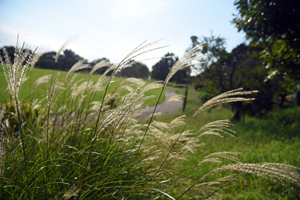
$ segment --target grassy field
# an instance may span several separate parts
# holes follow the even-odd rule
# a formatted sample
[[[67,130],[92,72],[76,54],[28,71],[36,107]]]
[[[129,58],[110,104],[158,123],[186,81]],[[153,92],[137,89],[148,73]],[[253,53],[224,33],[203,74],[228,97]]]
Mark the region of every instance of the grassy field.
[[[238,141],[228,136],[222,138],[215,136],[203,136],[201,141],[207,145],[202,148],[193,154],[189,152],[187,164],[182,168],[182,172],[186,178],[195,181],[208,172],[222,164],[204,163],[200,166],[197,164],[202,160],[205,155],[215,152],[226,151],[240,152],[238,157],[242,163],[260,163],[264,162],[281,163],[292,165],[298,167],[300,166],[300,155],[299,151],[300,147],[300,107],[294,107],[284,110],[276,110],[263,119],[259,119],[247,116],[244,123],[236,123],[232,129],[237,133],[233,134],[238,137]],[[242,174],[237,178],[237,180],[223,187],[223,192],[219,192],[220,198],[225,199],[299,199],[300,195],[285,188],[277,185],[267,180],[250,175]],[[216,120],[225,119],[232,119],[233,113],[228,106],[219,106],[209,111],[205,111],[194,118],[189,125],[189,129],[197,130],[206,123]],[[194,112],[202,103],[199,98],[199,92],[190,88],[187,104],[187,109],[185,113],[188,119]],[[170,122],[175,117],[180,115],[181,113],[159,119],[165,122]],[[197,196],[197,191],[190,191],[190,196]],[[184,89],[177,89],[177,93],[184,94]],[[220,178],[226,174],[223,174],[213,178]],[[229,162],[224,160],[225,163],[229,164],[234,162]]]
[[[89,79],[86,73],[79,74],[72,82],[73,74],[67,81],[66,72],[61,72],[59,77],[42,84],[32,91],[34,82],[42,75],[52,74],[55,78],[58,71],[35,69],[26,73],[30,77],[26,82],[14,81],[10,91],[14,96],[21,87],[20,98],[17,94],[15,100],[5,94],[6,86],[2,68],[0,74],[1,85],[0,94],[2,103],[0,109],[1,132],[0,137],[0,199],[173,199],[266,199],[299,199],[300,182],[299,133],[299,108],[273,112],[264,119],[257,119],[246,116],[245,122],[232,127],[230,121],[212,121],[231,118],[233,114],[227,105],[222,106],[221,102],[249,101],[252,92],[242,91],[231,91],[218,96],[204,104],[199,99],[199,92],[190,88],[185,117],[178,113],[159,119],[138,122],[133,117],[136,111],[146,105],[154,105],[162,92],[161,86],[168,88],[174,87],[155,83],[147,83],[136,80],[115,77],[109,86],[110,77],[104,77],[99,84],[92,87],[84,82]],[[192,49],[171,70],[170,75],[187,66],[197,49]],[[14,74],[9,71],[10,65],[6,65],[10,81],[23,76],[23,67],[20,63],[15,65],[18,73]],[[33,101],[36,99],[45,99],[37,109]],[[190,118],[199,107],[205,109],[189,121]],[[91,79],[95,82],[101,77],[95,74]],[[146,99],[149,94],[157,95],[151,100]],[[183,94],[185,89],[177,88],[178,94]],[[104,88],[94,94],[93,88]],[[263,179],[256,178],[254,174],[265,178]],[[204,130],[200,128],[209,123]],[[246,163],[261,163],[251,165]],[[168,75],[167,80],[172,77]]]
[[[53,75],[55,78],[59,72],[60,74],[57,80],[62,81],[66,77],[67,73],[66,71],[51,70],[49,69],[34,68],[31,72],[29,69],[26,73],[26,77],[29,77],[24,83],[21,89],[20,94],[20,99],[23,101],[30,101],[34,99],[43,100],[47,95],[47,88],[53,81],[52,77],[49,80],[49,84],[45,83],[38,86],[36,88],[33,92],[33,95],[31,92],[34,84],[37,79],[43,76],[48,75]],[[4,102],[6,93],[7,84],[2,66],[0,68],[0,102]],[[151,106],[156,104],[158,97],[160,93],[160,87],[146,92],[145,95],[155,95],[155,97],[148,99],[144,102],[144,106]],[[115,77],[109,88],[107,92],[111,93],[115,92],[126,79],[122,77]],[[77,72],[79,73],[74,73],[70,76],[69,81],[75,75],[74,83],[78,82],[77,84],[83,83],[83,82],[88,80],[89,76],[89,73],[83,73]],[[95,96],[92,101],[101,101],[103,97],[105,87],[100,91],[96,92]],[[61,95],[61,100],[69,103],[69,97],[70,93],[66,92],[66,93]],[[97,82],[101,75],[97,74],[93,74],[90,79],[94,82]],[[128,90],[123,90],[119,95],[123,95],[128,93]],[[9,93],[6,97],[8,101],[11,101],[11,97]],[[163,94],[160,100],[160,103],[164,101],[165,97]],[[42,102],[42,106],[45,106],[45,102],[46,101]],[[85,106],[87,106],[87,102],[85,102]],[[127,81],[125,84],[129,84]]]

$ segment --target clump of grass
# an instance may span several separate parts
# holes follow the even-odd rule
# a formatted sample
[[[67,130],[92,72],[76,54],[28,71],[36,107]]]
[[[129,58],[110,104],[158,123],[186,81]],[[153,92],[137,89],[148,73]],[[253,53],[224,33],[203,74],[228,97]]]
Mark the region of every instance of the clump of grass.
[[[146,92],[162,86],[157,105],[169,80],[177,71],[189,66],[192,60],[198,58],[195,54],[201,46],[196,46],[174,65],[163,84],[153,83],[147,84],[141,80],[129,78],[125,80],[116,91],[110,93],[109,88],[115,77],[116,73],[132,64],[131,60],[140,55],[159,48],[147,49],[159,41],[149,43],[143,43],[131,52],[119,63],[112,66],[95,82],[91,80],[92,72],[108,63],[99,63],[94,66],[86,80],[75,81],[74,71],[90,67],[80,61],[73,66],[64,79],[59,79],[59,74],[43,76],[35,82],[32,92],[41,84],[47,84],[47,97],[45,98],[44,115],[32,115],[29,121],[23,114],[22,101],[19,95],[26,69],[34,63],[33,54],[25,53],[16,47],[15,60],[13,65],[4,49],[5,60],[1,60],[15,108],[13,112],[18,121],[18,132],[7,125],[9,120],[5,115],[5,106],[0,109],[1,134],[0,149],[1,187],[1,196],[5,199],[110,199],[156,199],[164,197],[174,199],[175,194],[178,199],[184,197],[192,188],[201,188],[205,195],[213,195],[221,188],[215,187],[221,182],[226,182],[234,180],[233,176],[218,179],[214,181],[202,182],[210,175],[225,171],[235,171],[253,174],[279,183],[286,186],[282,180],[298,186],[300,181],[299,169],[288,165],[278,164],[243,164],[238,162],[237,153],[231,152],[216,152],[206,156],[198,165],[209,162],[216,163],[223,163],[223,159],[231,160],[234,164],[221,166],[202,177],[195,183],[182,177],[179,170],[185,163],[187,151],[192,153],[204,145],[201,141],[202,135],[210,135],[222,137],[226,135],[236,138],[230,128],[231,122],[224,120],[208,123],[196,132],[186,129],[193,118],[200,112],[220,104],[239,101],[248,101],[253,99],[242,97],[253,93],[239,89],[230,91],[215,97],[203,104],[186,123],[185,116],[177,117],[169,123],[153,121],[154,111],[148,123],[139,122],[133,118],[145,101],[154,96],[145,96]],[[39,106],[39,100],[34,99],[30,102],[31,110]],[[105,92],[101,99],[95,98],[95,93],[101,89]],[[110,77],[105,76],[110,70],[114,71]],[[127,90],[126,94],[121,92]]]

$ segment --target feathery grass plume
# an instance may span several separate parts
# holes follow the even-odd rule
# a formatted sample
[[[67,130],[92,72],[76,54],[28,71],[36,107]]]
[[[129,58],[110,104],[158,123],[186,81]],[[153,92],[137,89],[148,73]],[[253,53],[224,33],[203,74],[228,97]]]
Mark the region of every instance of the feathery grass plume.
[[[156,81],[158,82],[152,82],[148,84],[141,89],[140,94],[144,94],[146,92],[154,89],[161,88],[161,86],[160,81]]]
[[[169,81],[176,72],[185,68],[186,67],[191,66],[188,64],[194,60],[195,60],[205,56],[206,55],[202,55],[198,56],[195,54],[198,53],[200,48],[204,45],[201,44],[199,45],[198,45],[189,51],[179,60],[174,64],[167,76],[164,82],[163,81],[163,86],[157,102],[151,115],[150,120],[146,129],[143,137],[141,140],[140,145],[138,148],[136,156],[140,150],[141,146],[142,146],[147,133],[152,122],[152,120],[156,111],[157,106],[165,87]],[[166,159],[165,159],[159,169],[157,173],[158,174],[160,170]],[[177,141],[175,141],[174,145],[175,147],[175,145]],[[173,148],[173,146],[170,151],[171,152]],[[169,155],[170,154],[167,154],[167,158]]]
[[[22,127],[24,125],[21,107],[21,102],[19,98],[20,93],[20,89],[24,81],[25,74],[27,69],[32,61],[33,55],[35,53],[36,49],[34,50],[32,54],[27,50],[23,51],[24,46],[24,42],[21,48],[22,49],[18,49],[18,38],[17,41],[14,54],[14,62],[15,63],[11,64],[8,53],[4,47],[4,53],[6,62],[3,61],[2,57],[0,57],[1,63],[3,66],[4,73],[6,78],[9,90],[10,93],[14,100],[13,102],[15,106],[16,110],[16,115],[19,122],[19,131],[21,139],[21,144],[23,153],[23,157],[25,165],[26,182],[27,186],[25,187],[29,187],[28,174],[28,168],[24,141],[24,137]],[[27,191],[28,197],[29,195],[29,191]]]
[[[6,111],[6,106],[1,106],[0,109],[0,123],[1,123],[3,118]]]
[[[81,82],[83,79],[80,80],[75,83],[74,84],[71,89],[71,93],[70,98],[71,102],[74,101],[77,96],[82,93],[87,89],[91,88],[93,84],[93,82],[90,82],[86,81],[82,82],[78,87],[77,84],[77,83]]]
[[[226,198],[227,195],[225,194],[219,195],[217,192],[220,190],[225,186],[231,182],[237,180],[237,177],[241,175],[231,174],[233,175],[230,175],[223,177],[220,178],[215,181],[210,181],[198,184],[195,185],[193,189],[198,193],[198,194],[197,198],[202,199],[207,199],[213,195],[215,195],[215,198],[219,199]],[[226,183],[221,186],[219,185],[222,183],[224,182]],[[200,195],[202,196],[199,196]]]
[[[132,51],[118,64],[114,67],[114,70],[111,76],[111,77],[115,76],[115,74],[122,70],[122,68],[131,66],[130,64],[135,57],[136,59],[136,57],[151,51],[157,50],[163,48],[167,46],[162,46],[146,50],[148,49],[145,49],[156,44],[163,39],[160,39],[153,42],[151,42],[147,44],[144,44],[148,41],[145,41],[142,43]]]
[[[173,96],[167,99],[165,102],[179,101],[182,101],[183,100],[183,96],[181,95],[176,95],[174,96]]]
[[[136,110],[141,107],[142,102],[143,102],[147,99],[154,97],[155,96],[148,96],[146,97],[141,97],[130,100],[124,102],[116,108],[112,110],[107,113],[107,117],[101,122],[99,130],[98,129],[98,134],[92,139],[94,139],[107,127],[112,123],[115,130],[123,120],[128,117]]]
[[[4,167],[6,152],[6,136],[4,136],[4,130],[2,130],[0,145],[0,176],[3,182],[4,176]]]
[[[224,158],[228,160],[234,161],[235,162],[239,162],[239,160],[236,156],[240,155],[240,153],[235,152],[231,152],[225,151],[227,152],[218,152],[210,154],[209,155],[204,157],[203,159],[206,160],[204,159],[208,159],[212,158],[218,160],[220,158]],[[199,164],[198,162],[198,166],[202,164],[202,160]]]
[[[210,108],[220,104],[225,103],[241,101],[247,101],[254,100],[254,98],[234,97],[234,96],[251,94],[259,91],[241,91],[242,89],[241,87],[240,89],[232,90],[224,93],[213,98],[202,105],[193,115],[189,120],[183,129],[181,133],[177,135],[177,139],[175,140],[173,145],[170,149],[168,153],[158,169],[157,174],[159,174],[161,170],[167,159],[175,147],[178,141],[180,141],[183,134],[188,125],[191,121],[199,112]],[[219,136],[221,135],[215,131],[218,131],[224,133],[233,137],[237,138],[228,131],[226,131],[219,129],[211,129],[211,130],[203,134],[213,134]],[[185,147],[186,143],[184,143],[183,148],[187,148],[189,146]],[[192,49],[191,51],[192,51],[196,49]],[[164,83],[165,83],[167,79],[166,79]],[[150,122],[151,124],[151,119]],[[216,122],[219,123],[221,122]]]
[[[140,87],[141,89],[145,84],[146,82],[141,79],[137,78],[126,78],[124,82],[128,82],[136,85]]]
[[[263,163],[253,164],[243,163],[240,163],[236,164],[224,165],[219,168],[213,170],[199,179],[197,182],[192,185],[181,194],[177,199],[179,199],[197,184],[202,181],[206,179],[210,175],[226,171],[232,171],[241,172],[254,175],[266,179],[290,189],[293,191],[298,192],[292,187],[287,187],[284,181],[290,182],[296,186],[300,187],[300,168],[299,168],[289,165],[278,163]]]
[[[211,122],[208,123],[201,127],[200,130],[208,130],[212,128],[220,128],[229,130],[233,132],[235,132],[230,129],[227,129],[230,127],[235,125],[231,123],[230,120],[226,119],[227,120],[218,120]]]
[[[228,127],[233,126],[235,126],[228,120],[218,120],[209,123],[201,127],[199,130],[200,131],[207,130],[203,132],[197,137],[201,137],[205,135],[213,135],[221,137],[223,137],[222,134],[225,134],[231,137],[232,137],[237,140],[238,138],[232,134],[236,133]]]
[[[36,52],[33,57],[32,60],[32,62],[30,64],[30,71],[32,71],[35,66],[35,65],[39,59],[39,58],[45,54],[45,52],[41,52],[40,50],[41,50],[39,47],[39,52]]]
[[[78,190],[76,186],[73,186],[64,194],[63,199],[65,200],[69,199],[74,196],[79,192],[79,188]]]
[[[184,115],[180,116],[174,119],[170,122],[170,129],[174,129],[174,128],[182,126],[186,124],[185,121],[186,117],[187,116]]]
[[[105,67],[112,65],[110,64],[111,63],[106,60],[99,62],[95,65],[94,66],[90,72],[89,77],[91,77],[91,75],[99,69]]]
[[[44,83],[48,83],[50,78],[53,76],[50,74],[48,75],[46,75],[39,78],[35,81],[32,91],[35,90],[36,87]]]
[[[19,95],[20,93],[20,89],[24,81],[26,71],[32,61],[33,56],[36,50],[36,48],[32,54],[30,54],[28,50],[24,51],[23,49],[25,44],[24,42],[20,50],[18,47],[18,41],[17,41],[14,54],[15,58],[14,57],[14,62],[12,65],[9,56],[9,55],[5,48],[3,48],[5,59],[5,63],[0,55],[0,60],[3,67],[4,72],[6,80],[7,80],[9,91],[14,100],[15,106],[16,104],[17,112],[18,116],[21,116],[20,113],[21,112]]]
[[[80,60],[77,62],[71,67],[66,76],[66,83],[68,79],[70,75],[70,74],[76,71],[87,68],[91,68],[91,66],[87,64],[82,64],[86,61],[84,60]]]
[[[34,112],[37,108],[41,106],[42,101],[46,100],[44,99],[43,99],[39,101],[38,99],[34,99],[31,104],[31,110],[33,114]]]
[[[145,118],[145,121],[147,121],[153,117],[151,116],[155,117],[160,116],[163,114],[160,112],[156,112],[153,114],[151,114]],[[143,111],[139,111],[137,114],[137,116],[143,113]]]
[[[5,134],[5,129],[7,128],[5,128],[3,123],[2,120],[4,116],[6,109],[6,107],[4,106],[0,108],[1,109],[0,112],[0,127],[2,130],[0,144],[0,176],[3,182],[4,176],[4,167],[6,151],[6,144],[5,146],[6,139],[4,135],[8,135],[7,134],[7,133]]]
[[[57,53],[55,59],[55,63],[57,63],[60,53],[65,49],[67,45],[68,45],[72,42],[73,42],[74,39],[73,38],[69,38],[60,48]]]
[[[151,48],[153,49],[143,51],[143,49],[144,49],[155,44],[159,42],[161,40],[158,40],[144,45],[146,41],[141,44],[127,55],[118,65],[109,67],[107,71],[111,69],[111,68],[114,69],[111,75],[105,90],[104,96],[101,104],[99,114],[98,114],[96,126],[92,137],[92,142],[97,134],[97,129],[98,123],[100,119],[102,108],[104,104],[107,90],[112,80],[112,79],[118,71],[120,71],[122,67],[123,66],[127,64],[136,57],[150,51],[156,50],[164,47]],[[88,164],[90,159],[91,151],[90,152],[87,160],[87,164]],[[92,145],[92,144],[93,143],[89,144]],[[105,72],[103,75],[104,76]],[[93,93],[92,94],[93,96]],[[142,145],[142,142],[141,143]]]
[[[193,60],[197,60],[206,56],[207,55],[197,55],[197,54],[202,46],[203,48],[203,43],[196,46],[190,50],[186,53],[185,52],[184,56],[175,63],[168,74],[163,84],[166,85],[172,77],[176,72],[190,66],[194,65],[196,64],[190,64]]]
[[[239,88],[239,89],[232,90],[221,94],[209,100],[200,107],[199,108],[193,115],[192,118],[193,118],[200,112],[218,105],[221,104],[233,102],[250,101],[254,100],[256,98],[233,97],[236,96],[247,95],[259,92],[257,90],[251,91],[243,91],[242,92],[243,88]]]

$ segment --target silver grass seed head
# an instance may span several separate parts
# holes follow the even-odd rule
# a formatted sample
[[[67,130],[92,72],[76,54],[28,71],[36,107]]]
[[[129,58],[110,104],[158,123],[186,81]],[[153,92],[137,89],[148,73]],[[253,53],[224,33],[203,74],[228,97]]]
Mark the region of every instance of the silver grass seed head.
[[[148,52],[163,48],[166,46],[163,46],[146,50],[146,48],[147,48],[156,44],[163,39],[160,39],[153,42],[151,42],[147,44],[144,44],[147,42],[145,41],[142,43],[128,54],[121,62],[117,64],[111,76],[113,76],[112,77],[116,75],[116,73],[122,70],[122,68],[131,66],[131,64],[130,64],[135,58]]]
[[[110,62],[107,61],[107,60],[103,60],[105,61],[102,61],[98,63],[95,65],[94,66],[90,72],[90,76],[96,71],[101,68],[106,67],[111,65]]]
[[[187,116],[184,115],[180,116],[176,118],[170,122],[170,129],[174,129],[174,128],[182,126],[186,124],[185,121],[186,117]]]
[[[199,108],[194,114],[192,117],[194,118],[198,113],[204,110],[211,108],[220,104],[228,103],[232,102],[251,101],[255,99],[253,98],[235,97],[234,96],[248,95],[251,94],[259,92],[257,90],[251,91],[242,91],[242,87],[238,89],[232,90],[221,94],[209,100],[200,107]]]
[[[145,85],[146,82],[141,79],[137,78],[127,78],[126,77],[125,82],[128,82],[136,85],[141,88]]]
[[[46,75],[39,78],[35,81],[34,85],[32,90],[33,90],[38,86],[44,83],[48,83],[50,79],[52,76],[51,74],[47,75]]]
[[[78,190],[76,186],[73,186],[64,194],[63,199],[66,200],[76,195],[80,190],[79,188]]]
[[[32,71],[35,66],[35,65],[39,59],[39,58],[45,54],[45,51],[42,50],[42,48],[39,48],[38,52],[37,50],[32,59],[32,62],[30,64],[30,71]]]
[[[199,44],[186,53],[185,54],[185,55],[174,64],[166,78],[164,82],[164,84],[165,86],[176,72],[190,66],[190,63],[194,60],[196,60],[200,58],[201,57],[206,56],[204,55],[197,56],[198,51],[199,53],[200,48],[202,48],[203,44]]]
[[[74,72],[82,69],[91,68],[90,65],[86,64],[82,64],[86,61],[82,59],[83,60],[80,60],[73,65],[68,72],[66,76],[66,81],[67,81],[70,75],[70,74]]]
[[[57,62],[60,54],[66,47],[67,46],[72,42],[74,41],[74,38],[69,38],[60,48],[57,53],[55,59],[55,64]]]
[[[233,126],[235,125],[231,123],[230,120],[226,119],[227,120],[218,120],[211,122],[208,123],[200,128],[200,130],[210,129],[211,128],[221,128],[225,127],[227,128],[231,126]]]

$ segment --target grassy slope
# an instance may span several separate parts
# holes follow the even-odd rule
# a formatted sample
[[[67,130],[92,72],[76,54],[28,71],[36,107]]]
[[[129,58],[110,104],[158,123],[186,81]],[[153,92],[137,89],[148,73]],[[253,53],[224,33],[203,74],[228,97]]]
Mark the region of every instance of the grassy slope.
[[[300,166],[300,156],[299,152],[300,146],[300,140],[299,136],[300,124],[298,116],[294,114],[294,118],[291,119],[292,113],[300,113],[300,107],[295,111],[291,110],[284,113],[280,112],[273,112],[269,118],[265,119],[258,119],[246,116],[245,123],[239,123],[232,129],[236,131],[236,136],[240,139],[236,140],[226,135],[223,139],[215,136],[209,136],[203,137],[203,142],[207,144],[199,151],[193,154],[189,154],[187,163],[182,170],[185,177],[195,180],[219,166],[218,164],[207,163],[197,166],[204,156],[210,153],[221,151],[232,151],[242,153],[239,157],[242,163],[251,163],[272,162],[288,164],[298,167]],[[276,185],[265,180],[248,175],[242,175],[238,180],[230,184],[224,188],[224,192],[221,192],[222,198],[227,199],[237,198],[242,199],[296,199],[300,197],[291,196],[286,188]],[[220,106],[209,111],[205,111],[196,116],[189,125],[189,129],[197,130],[203,125],[214,120],[225,119],[231,119],[233,115],[230,109]],[[188,119],[199,107],[201,103],[198,97],[200,93],[190,88],[187,104],[187,109],[185,113]],[[163,121],[169,122],[175,117],[183,113],[176,114],[162,118]],[[177,93],[184,94],[184,89],[177,89]],[[214,177],[221,178],[220,174]],[[193,190],[189,194],[193,196]],[[286,124],[282,119],[286,119]],[[225,161],[229,164],[233,162]]]
[[[59,79],[60,81],[67,76],[67,72],[65,71],[52,70],[46,69],[34,68],[31,73],[28,69],[26,77],[32,77],[25,81],[21,89],[20,96],[21,101],[29,97],[30,93],[30,88],[32,88],[35,81],[40,77],[45,75],[54,74],[54,77],[56,77],[57,73],[60,72]],[[5,91],[7,87],[7,84],[2,66],[0,68],[0,102],[3,102],[5,98]],[[46,97],[47,84],[41,84],[35,89],[35,93],[32,97],[32,99],[38,98],[40,100]],[[151,106],[156,104],[159,95],[161,90],[159,87],[158,89],[154,89],[150,91],[146,92],[146,95],[154,95],[157,97],[146,100],[144,104],[145,105]],[[114,82],[109,86],[108,93],[115,91],[119,87],[121,82],[126,79],[122,77],[115,77]],[[88,79],[88,73],[77,73],[78,75],[75,80],[75,82],[81,80],[81,79],[86,80]],[[101,101],[104,93],[103,91],[98,91],[93,101]],[[96,82],[101,75],[95,73],[92,77],[92,81]],[[163,102],[165,98],[163,94],[159,102]],[[11,95],[8,95],[7,100],[9,101]]]
[[[202,148],[203,151],[199,151],[188,155],[188,163],[181,168],[178,168],[186,177],[191,179],[191,184],[206,173],[217,167],[217,164],[212,164],[206,163],[201,166],[197,166],[198,162],[204,157],[204,153],[210,153],[218,151],[233,151],[241,153],[240,158],[242,162],[252,163],[259,162],[276,162],[290,164],[299,168],[300,164],[299,147],[300,149],[299,128],[300,130],[299,121],[288,121],[281,123],[283,120],[279,114],[273,114],[271,119],[260,120],[246,116],[245,124],[238,124],[233,129],[237,131],[236,135],[240,139],[237,141],[228,137],[221,138],[210,136],[202,138],[207,145]],[[226,186],[221,194],[225,196],[221,198],[260,199],[278,199],[283,198],[287,199],[292,198],[286,189],[261,179],[248,175],[242,175],[238,180]],[[205,111],[197,116],[189,125],[189,129],[198,129],[203,125],[214,120],[221,119],[230,119],[234,114],[228,109],[220,106],[209,111]],[[33,69],[31,76],[32,79],[27,80],[24,84],[21,91],[21,99],[26,98],[29,94],[29,89],[37,78],[41,76],[53,73],[53,70]],[[185,114],[189,117],[195,112],[202,103],[198,98],[199,94],[196,90],[190,89],[188,98],[187,107]],[[0,69],[0,102],[4,101],[5,88],[7,87],[2,67]],[[47,84],[43,84],[37,88],[37,91],[43,91],[35,97],[41,98],[46,95],[45,91]],[[109,90],[115,90],[124,79],[117,77]],[[178,113],[159,120],[169,121],[182,114]],[[152,90],[152,94],[159,95],[160,89]],[[76,79],[86,78],[87,74],[80,74]],[[154,105],[157,99],[152,99],[152,101],[146,103],[149,105]],[[184,89],[177,89],[179,94],[184,94]],[[101,91],[95,99],[100,99],[103,94]],[[100,75],[94,75],[92,80],[96,81]],[[61,72],[60,77],[65,77],[66,72]],[[291,113],[286,113],[285,116],[291,116]],[[193,197],[193,191],[188,193]],[[161,101],[165,100],[162,97]],[[221,175],[216,176],[221,178]]]

